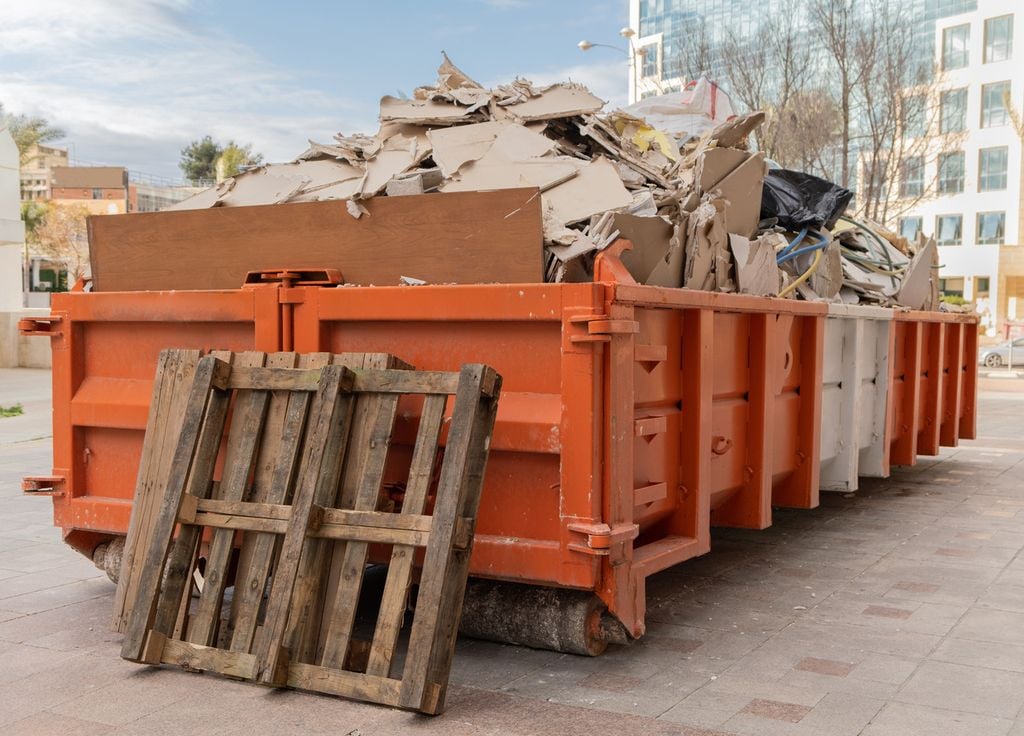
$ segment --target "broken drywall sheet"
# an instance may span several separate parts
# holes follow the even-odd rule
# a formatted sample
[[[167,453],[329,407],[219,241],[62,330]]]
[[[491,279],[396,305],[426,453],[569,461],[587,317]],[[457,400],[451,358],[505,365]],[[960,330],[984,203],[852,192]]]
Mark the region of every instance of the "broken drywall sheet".
[[[662,217],[647,217],[621,213],[613,214],[612,228],[619,231],[619,236],[631,242],[633,246],[631,250],[622,251],[620,259],[637,283],[647,283],[648,278],[661,261],[667,256],[673,231],[672,224]]]
[[[667,253],[657,264],[646,279],[646,284],[671,288],[680,288],[683,284],[683,274],[685,265],[687,230],[689,219],[689,215],[684,215],[681,220],[674,225]]]
[[[228,207],[273,204],[285,202],[300,192],[310,181],[309,177],[295,175],[289,176],[280,176],[269,173],[264,169],[256,172],[248,172],[246,176],[236,177],[229,191],[218,199],[217,205]]]
[[[433,159],[446,178],[453,176],[462,165],[470,161],[475,161],[484,156],[491,147],[498,133],[504,128],[512,124],[507,121],[488,121],[488,122],[434,129],[426,134],[433,148]]]
[[[934,238],[929,238],[922,248],[915,254],[906,269],[899,289],[896,295],[896,301],[901,305],[916,310],[922,309],[929,300],[931,292],[930,278],[932,269],[933,253],[936,249]]]
[[[554,218],[567,225],[579,222],[595,214],[630,206],[632,202],[632,196],[622,183],[613,164],[607,159],[598,155],[590,163],[579,165],[578,174],[570,180],[555,187],[544,194],[545,204],[551,208]]]
[[[568,117],[581,114],[598,112],[604,106],[604,101],[594,95],[584,88],[579,86],[557,84],[542,90],[538,95],[514,104],[507,105],[503,108],[522,122],[527,122]]]
[[[781,235],[771,234],[752,240],[740,235],[729,234],[729,243],[735,262],[739,293],[759,296],[776,296],[780,290],[780,270],[776,263],[776,249],[777,239],[785,240]]]
[[[807,283],[811,290],[820,298],[830,300],[838,294],[843,284],[842,257],[838,241],[830,239],[830,241],[823,251],[818,266]]]
[[[718,147],[746,148],[748,144],[747,137],[765,121],[765,113],[761,111],[756,111],[727,120],[713,129],[710,135],[710,140],[716,140]]]
[[[713,290],[716,283],[715,270],[716,256],[720,248],[728,248],[727,232],[725,227],[724,216],[726,205],[724,200],[706,197],[690,217],[685,258],[685,269],[682,283],[685,288],[704,290]]]
[[[429,100],[407,99],[384,96],[380,102],[380,121],[385,122],[390,121],[420,124],[437,124],[441,125],[452,124],[466,118],[473,112],[469,108],[459,105]]]
[[[555,157],[521,161],[511,161],[497,153],[489,154],[484,158],[464,164],[455,176],[440,187],[441,192],[480,191],[508,188],[530,187],[534,186],[544,191],[578,176],[579,168],[575,160]]]
[[[713,148],[705,151],[698,160],[697,178],[701,193],[715,191],[730,204],[726,214],[726,225],[729,232],[740,234],[748,238],[753,237],[757,232],[760,216],[763,181],[766,170],[763,153],[752,154],[734,149]]]

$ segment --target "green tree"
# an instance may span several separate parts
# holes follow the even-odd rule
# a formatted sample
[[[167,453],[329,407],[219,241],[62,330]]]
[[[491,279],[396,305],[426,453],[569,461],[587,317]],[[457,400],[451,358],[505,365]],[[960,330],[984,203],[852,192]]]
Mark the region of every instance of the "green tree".
[[[47,208],[44,203],[32,201],[27,201],[21,203],[21,218],[25,225],[26,235],[27,242],[34,244],[37,240],[36,232],[38,228],[46,218],[47,212]]]
[[[216,171],[218,181],[235,176],[241,171],[243,167],[260,165],[263,159],[261,154],[253,153],[251,143],[241,146],[230,140],[222,151],[216,163]]]
[[[214,180],[216,173],[216,162],[224,150],[208,135],[200,140],[193,141],[181,151],[179,166],[188,180]]]
[[[2,103],[0,103],[0,119],[9,130],[19,151],[21,165],[29,162],[31,151],[34,146],[43,144],[65,137],[65,132],[61,129],[50,124],[48,120],[40,116],[18,115],[5,113]]]
[[[257,165],[262,162],[262,154],[252,152],[252,144],[240,145],[231,140],[224,146],[213,140],[212,136],[207,135],[200,140],[193,141],[186,148],[182,149],[179,166],[188,180],[221,180],[237,175],[244,166]]]

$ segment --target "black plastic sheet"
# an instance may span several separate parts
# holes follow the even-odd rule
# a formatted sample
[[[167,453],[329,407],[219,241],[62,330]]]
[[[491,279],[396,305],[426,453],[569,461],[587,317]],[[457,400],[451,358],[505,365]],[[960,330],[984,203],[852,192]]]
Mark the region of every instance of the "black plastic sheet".
[[[780,225],[791,231],[798,231],[805,227],[816,229],[824,227],[831,229],[852,199],[853,194],[850,190],[813,175],[784,169],[772,169],[764,177],[760,219],[777,218]]]

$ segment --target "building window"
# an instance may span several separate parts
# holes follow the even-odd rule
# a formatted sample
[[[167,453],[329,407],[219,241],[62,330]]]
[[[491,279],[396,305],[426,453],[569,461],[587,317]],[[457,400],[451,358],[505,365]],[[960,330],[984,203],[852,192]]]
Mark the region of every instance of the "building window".
[[[953,194],[963,192],[964,188],[964,170],[965,164],[964,155],[962,151],[940,154],[938,158],[938,193],[943,194]]]
[[[975,297],[987,297],[990,293],[990,277],[975,277]]]
[[[96,188],[91,190],[91,195],[93,200],[103,199],[103,193],[102,189]]]
[[[968,63],[969,25],[965,24],[944,29],[942,44],[942,69],[947,71],[966,67]]]
[[[926,131],[926,99],[924,95],[916,95],[905,98],[904,102],[903,117],[903,133],[905,138],[916,138],[925,135]]]
[[[991,148],[979,150],[979,191],[990,191],[1005,190],[1007,186],[1008,146]]]
[[[1010,94],[1010,81],[982,85],[981,128],[1001,126],[1008,124],[1009,116],[1006,104],[1006,97]]]
[[[900,197],[919,197],[923,194],[924,186],[924,160],[922,156],[912,156],[903,160],[901,168],[900,187]]]
[[[1003,61],[1010,59],[1012,54],[1013,18],[1012,14],[985,20],[984,35],[984,63],[991,63]]]
[[[940,246],[958,246],[962,245],[962,215],[939,215],[936,219],[936,230],[937,244]]]
[[[642,57],[641,73],[644,78],[658,77],[658,48],[657,44],[650,44],[640,48],[640,53]]]
[[[950,278],[939,279],[939,289],[944,295],[963,297],[965,279],[962,277],[956,277]]]
[[[940,121],[940,133],[945,134],[949,133],[962,132],[966,126],[966,114],[967,88],[944,91],[941,96]]]
[[[918,235],[922,229],[922,217],[904,217],[899,219],[899,234],[911,242],[916,241]]]
[[[1000,245],[1004,244],[1005,216],[1005,212],[990,212],[986,213],[979,213],[977,217],[977,244],[995,244]]]

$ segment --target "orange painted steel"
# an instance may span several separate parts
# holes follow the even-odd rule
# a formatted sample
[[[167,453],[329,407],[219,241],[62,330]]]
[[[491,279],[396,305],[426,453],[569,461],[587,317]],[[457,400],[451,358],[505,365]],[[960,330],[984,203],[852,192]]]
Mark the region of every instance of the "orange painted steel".
[[[280,340],[280,313],[275,288],[221,292],[86,293],[80,290],[52,296],[52,315],[47,325],[35,324],[36,334],[50,334],[53,360],[53,471],[45,483],[25,479],[33,494],[53,495],[54,524],[63,530],[65,542],[87,555],[112,535],[126,534],[158,352],[166,347],[275,350]]]
[[[305,289],[293,308],[296,351],[369,352],[388,350],[421,369],[444,370],[484,358],[503,375],[503,395],[497,417],[471,567],[472,575],[595,591],[634,637],[644,633],[645,577],[709,550],[710,524],[762,528],[770,525],[772,505],[806,508],[817,506],[822,342],[826,307],[818,304],[638,286],[613,254],[599,258],[597,283]]]
[[[652,574],[710,550],[710,525],[763,528],[771,523],[772,506],[810,508],[818,505],[823,333],[827,307],[823,304],[636,285],[615,254],[628,244],[620,243],[597,258],[595,283],[322,288],[283,281],[226,292],[72,293],[53,297],[53,322],[35,321],[29,328],[52,335],[54,358],[54,514],[69,543],[88,555],[99,542],[126,531],[157,353],[164,347],[392,353],[421,369],[452,370],[467,362],[487,362],[503,374],[504,384],[470,568],[475,576],[594,591],[634,637],[644,633],[645,579]],[[905,360],[892,377],[925,397],[935,390],[956,418],[938,420],[937,440],[974,435],[974,363],[954,367],[957,383],[906,380]],[[910,335],[951,334],[965,356],[974,339],[964,323],[941,314],[901,317],[899,345]],[[397,446],[408,438],[419,407],[402,405]],[[912,405],[911,418],[945,417],[937,403],[923,400]],[[405,473],[400,457],[384,481],[399,482]],[[952,351],[921,349],[917,361],[933,354],[952,360]],[[31,484],[35,494],[49,482],[42,476]]]
[[[955,447],[960,439],[974,439],[977,431],[978,317],[970,314],[910,311],[898,311],[894,314],[889,416],[890,460],[894,465],[915,465],[917,455],[937,455],[940,447]]]

